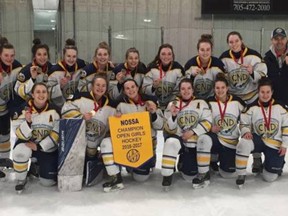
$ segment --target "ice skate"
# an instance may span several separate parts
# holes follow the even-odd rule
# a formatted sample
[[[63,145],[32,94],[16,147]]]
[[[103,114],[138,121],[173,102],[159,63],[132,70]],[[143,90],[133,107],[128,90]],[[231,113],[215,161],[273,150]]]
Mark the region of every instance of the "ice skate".
[[[120,190],[124,188],[123,182],[121,174],[122,173],[118,173],[118,174],[111,176],[111,180],[103,184],[104,193],[105,192],[110,192]]]
[[[32,162],[29,169],[27,176],[32,176],[38,178],[39,177],[39,173],[38,170],[39,172],[39,167],[36,163]]]
[[[198,173],[198,174],[192,181],[192,185],[194,189],[198,189],[207,187],[210,183],[210,173],[208,172],[204,173]]]
[[[6,174],[5,176],[5,173],[0,170],[0,179],[5,178]]]
[[[13,168],[13,161],[11,159],[7,158],[1,158],[0,161],[0,167]]]
[[[210,163],[210,167],[209,167],[211,172],[215,173],[213,174],[218,174],[219,172],[219,167],[217,162],[212,162]]]
[[[258,174],[262,173],[263,169],[262,159],[260,158],[253,158],[252,171],[252,172],[254,175],[258,175]]]
[[[240,190],[241,189],[242,189],[245,182],[246,175],[239,175],[236,181],[236,183]]]
[[[164,176],[163,179],[162,184],[164,192],[165,191],[170,191],[171,183],[172,185],[172,176],[174,175],[169,175],[171,176]]]
[[[18,180],[17,185],[15,187],[16,192],[19,194],[21,194],[25,188],[26,182],[27,184],[27,179],[23,180]]]

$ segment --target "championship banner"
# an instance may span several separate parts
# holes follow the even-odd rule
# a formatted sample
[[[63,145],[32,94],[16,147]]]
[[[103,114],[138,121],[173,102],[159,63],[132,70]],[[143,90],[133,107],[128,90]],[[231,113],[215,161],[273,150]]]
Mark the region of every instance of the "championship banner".
[[[78,191],[82,189],[82,185],[85,154],[86,148],[86,140],[85,135],[86,125],[84,119],[60,119],[60,128],[59,133],[60,141],[58,151],[58,189],[61,191]]]
[[[151,132],[151,128],[150,117],[148,112],[139,112],[131,114],[124,114],[120,117],[109,117],[109,121],[113,150],[114,159],[115,163],[126,166],[134,168],[138,168],[139,167],[153,157],[153,150]]]

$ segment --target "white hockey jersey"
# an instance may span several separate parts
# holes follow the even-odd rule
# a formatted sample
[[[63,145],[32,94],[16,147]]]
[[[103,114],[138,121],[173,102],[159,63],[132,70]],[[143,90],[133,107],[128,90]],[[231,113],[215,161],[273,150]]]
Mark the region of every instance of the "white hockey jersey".
[[[207,102],[208,102],[209,105],[212,112],[213,124],[218,126],[222,129],[217,133],[217,135],[221,144],[229,148],[236,149],[236,144],[237,146],[240,134],[240,133],[238,125],[239,125],[240,117],[241,114],[244,110],[246,106],[245,102],[243,101],[239,98],[235,96],[229,95],[226,106],[226,110],[225,107],[225,103],[219,101],[219,104],[215,96],[208,98]],[[224,109],[225,111],[224,115],[225,116],[221,117],[221,112],[224,113]],[[220,110],[219,106],[220,104],[221,110],[220,112]]]
[[[212,56],[209,61],[208,65],[206,69],[202,68],[199,56],[196,56],[191,59],[186,63],[185,68],[185,76],[193,81],[194,93],[194,95],[198,98],[202,99],[206,99],[209,97],[213,96],[214,92],[213,89],[216,76],[219,72],[224,72],[224,69],[222,61],[217,58]],[[198,74],[195,76],[192,75],[195,74],[195,70],[199,67],[202,71],[202,73]]]
[[[211,128],[212,120],[211,110],[210,110],[208,105],[205,100],[201,99],[197,99],[194,97],[188,101],[184,101],[180,98],[177,97],[174,101],[170,102],[167,107],[164,114],[165,118],[165,122],[164,127],[165,131],[171,134],[175,134],[181,137],[186,130],[193,130],[195,134],[186,142],[184,142],[184,145],[191,148],[196,147],[198,136],[205,133],[209,132]],[[170,106],[175,105],[180,111],[174,119],[170,111]]]
[[[95,114],[90,121],[86,121],[86,132],[87,144],[88,148],[95,149],[99,146],[103,138],[109,136],[109,122],[108,120],[109,116],[114,116],[116,104],[105,96],[101,98],[100,102],[96,102],[92,92],[82,92],[75,95],[71,101],[66,101],[62,109],[62,117],[66,119],[69,118],[82,118],[83,114],[91,112]]]
[[[143,93],[149,95],[155,95],[159,101],[160,107],[163,111],[164,110],[170,101],[174,100],[177,95],[179,91],[179,84],[184,75],[184,70],[182,66],[177,62],[173,62],[166,71],[165,71],[163,67],[157,63],[149,66],[148,71],[144,77],[142,86],[143,88]],[[156,88],[153,87],[153,81],[161,79],[160,85]]]
[[[17,119],[12,122],[13,128],[17,131],[15,132],[17,139],[16,143],[28,141],[32,141],[40,146],[42,151],[47,152],[51,152],[55,151],[58,147],[59,135],[59,125],[60,115],[55,107],[47,103],[45,107],[41,110],[37,109],[33,104],[31,99],[27,105],[26,111],[24,109]],[[25,112],[32,112],[32,123],[30,124],[26,121],[25,116]]]
[[[226,51],[219,57],[223,62],[225,66],[224,66],[229,84],[229,92],[234,95],[239,97],[248,104],[250,104],[257,99],[258,95],[258,91],[257,91],[259,79],[266,76],[267,72],[267,68],[266,64],[262,60],[261,55],[257,52],[253,50],[246,47],[242,52],[241,50],[240,57],[237,59],[231,50]],[[241,65],[253,65],[253,73],[250,75],[246,68]]]
[[[269,128],[265,127],[265,118],[262,111],[261,106],[259,101],[256,101],[248,107],[246,112],[241,115],[241,122],[240,126],[241,130],[241,136],[248,132],[255,133],[262,137],[263,142],[268,146],[275,149],[279,149],[280,146],[287,148],[288,146],[288,116],[287,111],[282,105],[278,103],[272,98],[271,105],[271,118]],[[270,109],[269,102],[264,105],[264,112],[266,116],[267,121],[269,121],[269,115]]]
[[[19,62],[15,60],[11,66],[10,65],[9,72],[6,68],[7,71],[6,72],[4,66],[0,61],[1,66],[0,67],[0,72],[2,75],[3,79],[0,84],[0,116],[2,116],[8,113],[8,109],[7,104],[12,98],[13,100],[14,93],[13,88],[15,83],[17,79],[18,74],[22,67],[22,66]]]

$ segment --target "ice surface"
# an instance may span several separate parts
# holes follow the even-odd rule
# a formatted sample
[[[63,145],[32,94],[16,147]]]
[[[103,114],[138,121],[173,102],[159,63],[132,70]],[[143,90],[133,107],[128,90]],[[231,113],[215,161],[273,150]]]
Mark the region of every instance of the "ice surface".
[[[35,215],[39,216],[46,215],[52,216],[97,215],[103,215],[107,216],[114,215],[136,216],[141,215],[154,215],[177,216],[181,215],[202,216],[250,216],[288,215],[288,168],[285,166],[283,175],[274,183],[267,183],[262,180],[261,176],[255,176],[251,174],[251,160],[249,160],[249,166],[247,179],[244,188],[240,191],[235,184],[235,179],[226,180],[218,176],[212,175],[209,187],[197,190],[193,189],[191,182],[186,182],[178,173],[174,175],[173,186],[169,192],[163,192],[161,186],[162,178],[160,173],[161,159],[161,154],[163,146],[163,141],[162,134],[159,133],[157,153],[158,158],[157,163],[157,168],[146,183],[138,183],[132,180],[128,173],[124,173],[125,190],[109,193],[104,193],[101,184],[88,188],[83,187],[83,190],[79,192],[58,192],[57,187],[47,188],[40,186],[37,179],[33,179],[29,181],[27,190],[20,195],[16,194],[14,189],[15,183],[13,172],[9,172],[5,182],[0,182],[0,216],[31,216]]]

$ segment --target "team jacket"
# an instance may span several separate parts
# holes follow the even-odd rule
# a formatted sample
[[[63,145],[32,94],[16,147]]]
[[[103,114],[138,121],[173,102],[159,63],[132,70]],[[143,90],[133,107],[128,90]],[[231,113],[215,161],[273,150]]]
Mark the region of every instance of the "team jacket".
[[[48,70],[50,70],[52,66],[53,65],[49,62],[43,66],[40,66],[35,63],[36,62],[32,62],[22,68],[18,75],[17,80],[15,84],[14,90],[23,100],[27,100],[27,98],[29,98],[30,93],[34,84],[37,83],[42,82],[46,83],[48,80]],[[38,73],[36,79],[32,79],[30,71],[31,66],[37,66],[42,70],[37,71]]]
[[[81,74],[78,87],[79,92],[90,92],[91,90],[91,83],[94,77],[99,71],[97,63],[94,61],[86,66],[81,70]],[[114,73],[111,71],[115,68],[114,67],[112,64],[108,63],[106,67],[105,71],[107,75],[107,79],[108,81],[116,79],[115,78]]]
[[[150,95],[154,95],[157,96],[160,106],[161,109],[165,109],[165,108],[168,104],[170,101],[174,100],[179,91],[178,88],[179,83],[183,77],[184,75],[184,70],[182,66],[177,62],[173,62],[170,66],[166,68],[162,68],[160,64],[156,63],[156,64],[153,63],[149,66],[147,74],[144,77],[142,87],[143,85],[143,93]],[[153,81],[155,80],[159,80],[160,78],[161,82],[159,86],[155,89],[153,86]]]
[[[118,105],[116,110],[121,113],[124,114],[139,112],[143,112],[146,111],[146,102],[158,104],[157,99],[155,96],[151,96],[143,94],[140,94],[140,99],[138,103],[135,103],[131,100],[125,96],[119,101]],[[152,137],[156,139],[156,136],[157,130],[161,130],[163,127],[163,115],[161,110],[157,109],[156,113],[152,114],[150,114],[151,120],[151,129]]]
[[[269,125],[269,130],[265,126],[265,121],[262,110],[260,104],[258,100],[249,106],[246,112],[241,115],[241,122],[240,126],[241,130],[241,136],[248,132],[255,133],[262,137],[263,142],[268,146],[272,148],[277,149],[282,146],[288,148],[288,116],[287,111],[282,105],[278,103],[272,98],[271,121]],[[269,103],[264,104],[265,109],[265,114],[268,120],[269,114]]]
[[[184,143],[185,146],[191,148],[196,147],[198,136],[205,133],[209,132],[211,128],[212,118],[211,111],[206,101],[202,99],[197,99],[194,97],[188,101],[184,101],[177,97],[175,100],[169,103],[164,113],[166,121],[164,125],[165,131],[170,134],[174,134],[181,137],[183,133],[187,130],[193,130],[195,134],[188,141]],[[179,112],[176,117],[173,117],[170,111],[170,107],[174,104],[179,110]]]
[[[22,67],[22,65],[16,60],[14,60],[14,61],[10,67],[6,66],[5,64],[0,61],[0,72],[2,75],[3,79],[1,83],[0,84],[0,116],[2,116],[8,113],[8,109],[7,104],[11,99],[12,101],[14,97],[13,88],[15,83],[17,79],[18,74]]]
[[[235,54],[230,50],[224,52],[220,57],[225,66],[224,66],[229,84],[229,91],[230,93],[239,97],[248,104],[252,103],[258,96],[257,90],[258,84],[259,79],[266,76],[267,70],[266,63],[262,62],[262,58],[260,54],[253,50],[246,47],[245,49],[240,52]],[[253,73],[250,75],[246,69],[242,65],[253,65]]]
[[[213,95],[213,89],[214,83],[216,76],[219,72],[224,72],[224,65],[221,60],[217,58],[212,56],[209,61],[208,66],[206,69],[202,68],[199,56],[195,56],[186,63],[185,68],[185,76],[189,78],[193,81],[194,90],[194,94],[197,98],[206,99],[211,96]],[[192,75],[196,68],[200,68],[202,71],[202,73],[195,76]]]
[[[119,72],[123,72],[125,75],[124,80],[129,79],[134,79],[137,83],[139,87],[140,88],[141,88],[144,76],[146,74],[147,70],[146,65],[141,62],[140,61],[136,68],[132,71],[128,69],[127,63],[122,63],[117,66],[113,71],[114,75],[115,78]],[[122,84],[118,83],[118,81],[116,80],[114,81],[110,81],[109,85],[111,85],[111,88],[109,94],[111,98],[116,99],[122,96]]]
[[[240,134],[239,127],[238,129],[238,124],[240,120],[240,116],[241,114],[244,110],[246,106],[246,104],[239,98],[235,96],[229,95],[228,98],[225,112],[223,120],[221,120],[221,113],[223,113],[225,108],[225,104],[220,101],[219,101],[219,105],[215,97],[215,96],[208,98],[207,102],[208,102],[209,105],[212,112],[213,124],[218,126],[222,129],[217,133],[220,143],[223,145],[229,148],[236,149],[236,145],[237,145]],[[221,107],[221,112],[220,111],[219,106],[220,105]]]
[[[288,87],[287,82],[288,84],[288,66],[285,61],[285,55],[288,55],[288,48],[286,48],[286,53],[283,55],[278,56],[275,51],[273,47],[274,46],[271,46],[269,51],[265,53],[265,55],[264,60],[266,64],[268,69],[268,73],[267,74],[270,80],[272,80],[273,84],[274,93],[273,94],[273,98],[275,98],[275,100],[280,101],[288,105],[288,96],[287,98]]]
[[[59,133],[59,125],[60,115],[56,108],[52,105],[48,103],[46,105],[42,110],[37,109],[33,104],[32,100],[29,100],[25,111],[24,109],[17,119],[12,122],[13,128],[17,131],[15,132],[17,139],[16,144],[31,141],[39,145],[40,149],[45,152],[52,152],[58,149]],[[30,124],[26,121],[25,116],[25,112],[32,112],[32,123]]]
[[[88,146],[91,146],[90,143],[95,143],[99,145],[103,138],[109,135],[109,124],[108,120],[109,116],[114,116],[116,104],[105,96],[102,97],[99,103],[97,103],[94,97],[92,92],[81,92],[76,94],[72,100],[65,103],[62,109],[62,118],[68,119],[69,118],[82,118],[84,113],[88,113],[89,112],[94,111],[95,113],[91,120],[86,121],[86,134]]]
[[[50,101],[52,101],[56,106],[61,107],[62,107],[69,95],[74,94],[77,90],[79,81],[81,74],[81,70],[79,70],[85,66],[85,62],[81,59],[77,59],[77,61],[75,65],[71,66],[71,67],[65,64],[64,62],[60,61],[55,65],[52,67],[48,73],[48,80],[47,85],[49,90],[50,96]],[[60,80],[65,77],[68,77],[70,80],[66,85],[61,88],[60,84]]]

